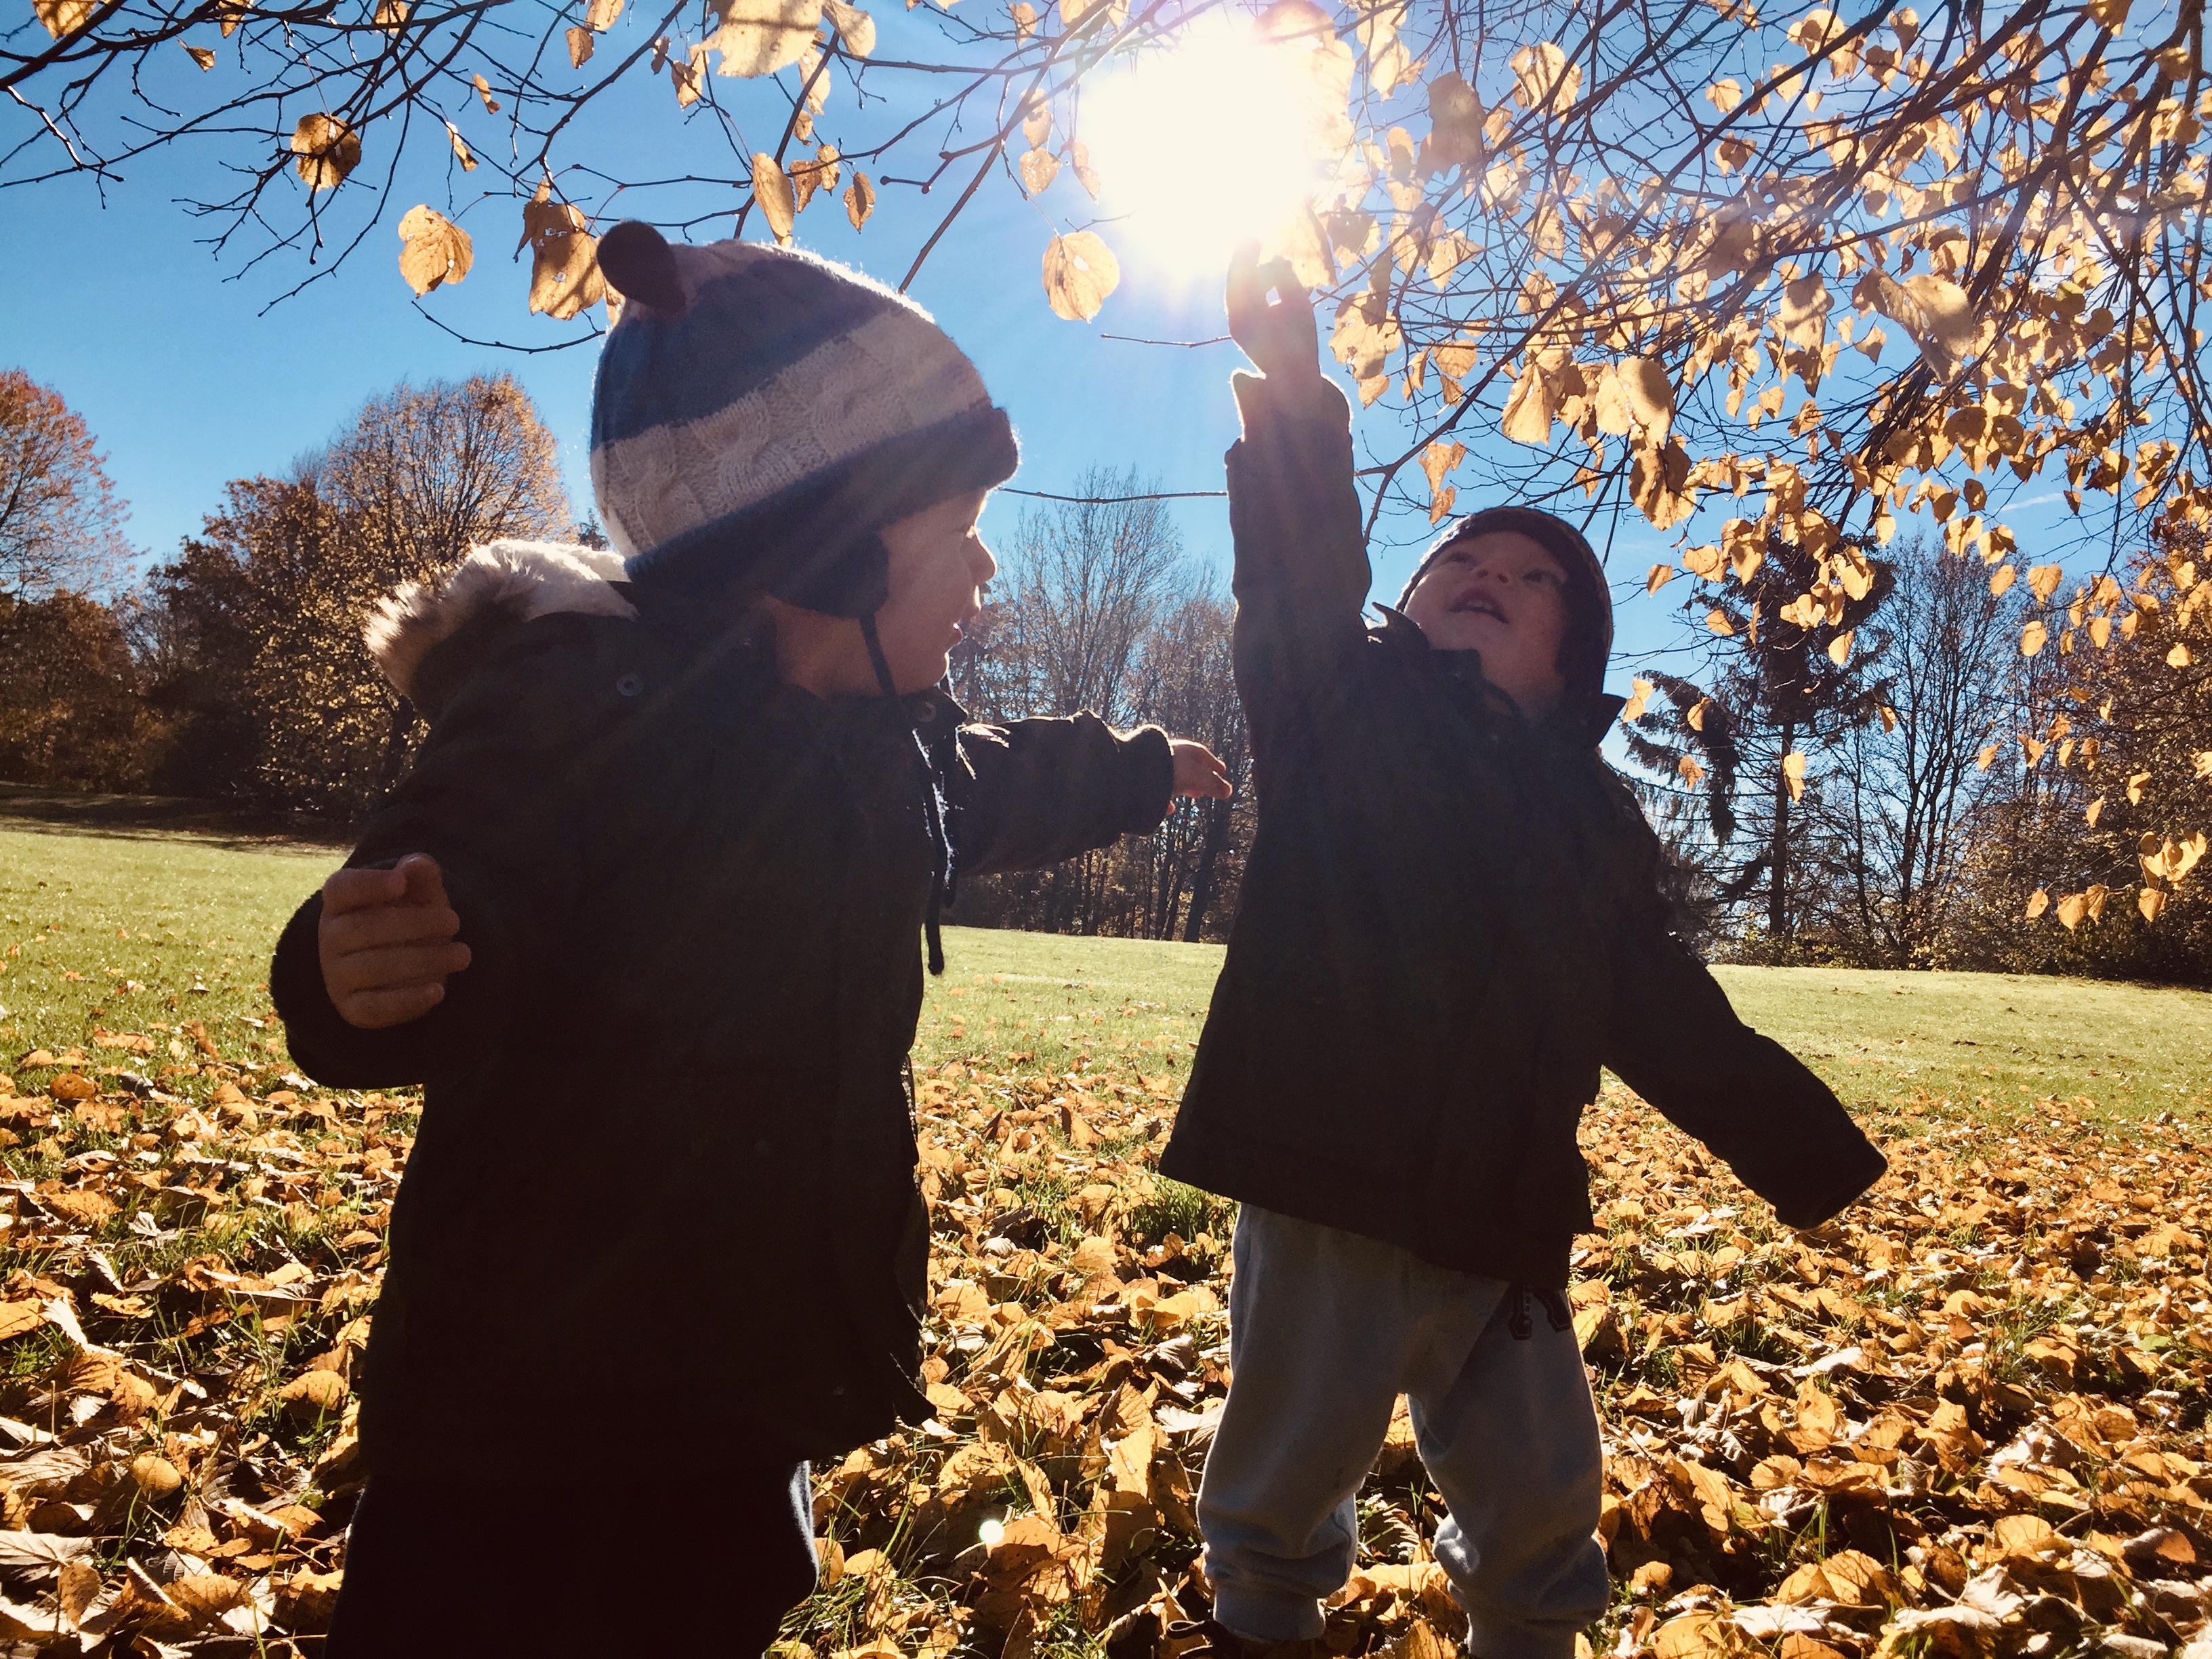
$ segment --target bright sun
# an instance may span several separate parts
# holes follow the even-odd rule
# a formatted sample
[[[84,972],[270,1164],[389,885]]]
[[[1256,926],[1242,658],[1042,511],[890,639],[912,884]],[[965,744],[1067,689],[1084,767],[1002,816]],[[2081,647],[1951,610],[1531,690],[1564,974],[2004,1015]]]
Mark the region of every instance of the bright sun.
[[[1320,179],[1313,139],[1316,88],[1310,41],[1269,42],[1216,13],[1194,23],[1172,48],[1152,52],[1085,90],[1080,127],[1109,206],[1158,264],[1181,275],[1219,275],[1236,246],[1249,240],[1269,240],[1308,203]]]

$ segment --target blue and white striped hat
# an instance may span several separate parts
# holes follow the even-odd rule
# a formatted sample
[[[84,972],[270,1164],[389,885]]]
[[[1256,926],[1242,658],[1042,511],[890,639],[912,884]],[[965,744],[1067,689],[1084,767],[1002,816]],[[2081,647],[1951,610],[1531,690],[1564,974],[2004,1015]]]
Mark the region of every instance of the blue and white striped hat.
[[[631,579],[707,593],[750,588],[830,615],[870,616],[885,599],[887,556],[878,532],[887,525],[969,489],[991,489],[1013,474],[1018,454],[1007,415],[993,404],[975,368],[921,307],[865,276],[812,255],[732,240],[697,246],[670,244],[650,227],[632,221],[616,227],[598,246],[599,265],[626,302],[599,359],[592,417],[591,474],[599,512]]]

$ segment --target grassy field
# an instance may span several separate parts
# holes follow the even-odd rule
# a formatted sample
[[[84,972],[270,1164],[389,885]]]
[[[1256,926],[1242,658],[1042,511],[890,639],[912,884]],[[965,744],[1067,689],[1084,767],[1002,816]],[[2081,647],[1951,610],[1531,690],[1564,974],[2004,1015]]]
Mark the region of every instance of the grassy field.
[[[1892,1152],[1891,1175],[1831,1226],[1796,1234],[1633,1097],[1611,1086],[1584,1122],[1599,1227],[1577,1252],[1572,1302],[1608,1437],[1606,1524],[1614,1603],[1589,1633],[1594,1652],[1630,1659],[1911,1659],[1975,1571],[2004,1654],[2086,1659],[2109,1634],[2121,1659],[2149,1659],[2212,1622],[2193,1582],[2212,1554],[2212,1341],[2199,1118],[2212,1104],[2212,996],[2054,980],[1741,969],[1720,970],[1741,1012],[1820,1069]],[[0,1529],[28,1540],[0,1620],[77,1638],[87,1650],[308,1656],[329,1619],[361,1480],[356,1366],[374,1316],[392,1205],[418,1121],[412,1094],[321,1091],[294,1074],[264,981],[276,931],[339,854],[221,830],[165,836],[118,810],[114,821],[0,819]],[[775,1659],[1182,1659],[1162,1631],[1205,1609],[1192,1496],[1224,1390],[1230,1205],[1158,1178],[1156,1164],[1223,957],[1220,947],[951,930],[916,1040],[917,1128],[933,1230],[923,1372],[936,1418],[816,1470],[823,1587],[787,1620]],[[1463,1626],[1431,1556],[1440,1510],[1401,1417],[1360,1495],[1360,1568],[1329,1620],[1330,1651],[1346,1659],[1442,1655]],[[2028,1649],[2030,1610],[2078,1631],[2073,1646]],[[457,1538],[453,1571],[479,1571]]]
[[[88,1042],[94,1028],[197,1020],[264,1068],[281,1060],[264,985],[268,954],[284,919],[337,859],[329,848],[0,827],[0,1036],[20,1048]],[[2193,1116],[2212,1107],[2212,994],[2088,981],[1966,974],[1722,967],[1717,971],[1745,1019],[1805,1058],[1852,1106],[1922,1116],[1962,1112],[1987,1119],[2045,1098],[2093,1103],[2096,1114],[2122,1119],[2166,1109]],[[1186,1073],[1223,953],[1218,945],[1055,937],[949,928],[947,975],[931,984],[915,1048],[920,1063],[969,1058],[994,1067],[1065,1073],[1082,1060],[1122,1062],[1148,1075]]]

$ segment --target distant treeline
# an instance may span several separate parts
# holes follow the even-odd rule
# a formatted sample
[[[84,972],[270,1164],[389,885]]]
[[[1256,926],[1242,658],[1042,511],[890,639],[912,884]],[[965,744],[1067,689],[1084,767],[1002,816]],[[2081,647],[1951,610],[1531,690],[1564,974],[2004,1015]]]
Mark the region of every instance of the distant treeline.
[[[1701,645],[1669,659],[1678,672],[1615,670],[1636,690],[1619,741],[1667,849],[1681,925],[1714,957],[1759,962],[2054,971],[2212,985],[2212,869],[2195,870],[2212,817],[2212,668],[2181,653],[2112,649],[2088,628],[2031,659],[2019,650],[2024,600],[2008,576],[1931,546],[1865,550],[1865,580],[1820,633],[1759,610],[1760,581],[1792,594],[1803,584],[1784,545],[1740,562],[1744,615],[1696,618]],[[56,394],[12,372],[0,376],[0,778],[52,787],[177,794],[341,824],[359,819],[406,769],[424,728],[374,672],[361,637],[367,608],[398,583],[450,569],[473,544],[504,537],[602,541],[593,520],[577,520],[560,482],[552,438],[510,376],[394,388],[281,477],[234,480],[201,533],[134,581],[117,501],[90,434]],[[1137,476],[1096,469],[1062,501],[1028,511],[996,550],[1003,571],[954,664],[954,690],[978,719],[1092,711],[1121,726],[1153,720],[1219,753],[1237,789],[1231,802],[1180,802],[1161,830],[1044,872],[967,883],[952,915],[969,924],[1188,940],[1226,936],[1254,830],[1251,755],[1229,661],[1232,605]],[[2162,548],[2125,574],[2154,629],[2160,591],[2184,589],[2197,549]]]

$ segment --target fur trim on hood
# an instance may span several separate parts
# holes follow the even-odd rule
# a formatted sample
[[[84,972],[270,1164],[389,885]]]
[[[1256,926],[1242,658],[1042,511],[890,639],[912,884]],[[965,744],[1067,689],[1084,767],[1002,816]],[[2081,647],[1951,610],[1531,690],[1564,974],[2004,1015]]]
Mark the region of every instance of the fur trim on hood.
[[[416,695],[425,685],[422,666],[434,650],[472,624],[485,625],[501,620],[519,624],[548,615],[567,612],[630,619],[636,610],[613,584],[623,580],[623,559],[615,550],[517,540],[501,540],[473,548],[462,563],[435,585],[408,582],[380,603],[366,623],[365,636],[371,656],[389,684],[419,705],[444,700]]]

